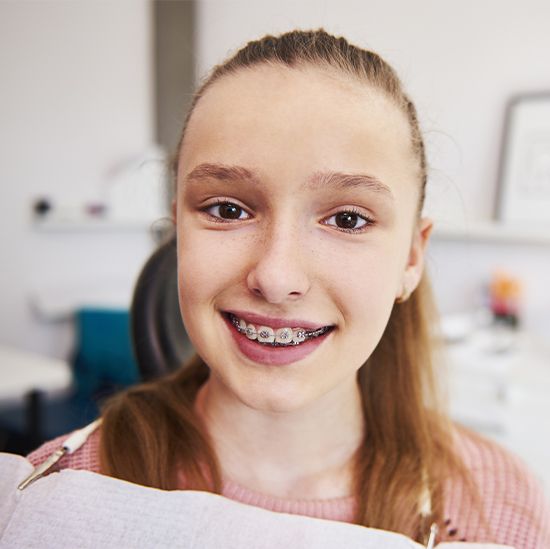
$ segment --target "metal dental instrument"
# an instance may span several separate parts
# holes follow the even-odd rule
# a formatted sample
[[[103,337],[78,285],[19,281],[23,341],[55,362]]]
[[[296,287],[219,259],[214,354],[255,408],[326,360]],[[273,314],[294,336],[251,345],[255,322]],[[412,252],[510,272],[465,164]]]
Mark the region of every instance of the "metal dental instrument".
[[[23,490],[33,482],[41,477],[49,470],[66,454],[71,454],[80,448],[101,423],[101,417],[87,426],[77,431],[67,438],[63,445],[52,454],[42,463],[35,467],[32,473],[18,485],[18,490]]]

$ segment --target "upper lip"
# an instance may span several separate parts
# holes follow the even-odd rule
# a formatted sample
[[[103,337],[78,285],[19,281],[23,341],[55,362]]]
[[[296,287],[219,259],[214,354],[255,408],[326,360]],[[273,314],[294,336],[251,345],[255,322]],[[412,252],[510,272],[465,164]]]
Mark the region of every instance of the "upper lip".
[[[299,327],[310,330],[315,330],[329,325],[300,319],[290,318],[285,318],[266,316],[246,311],[238,310],[227,310],[226,313],[232,314],[240,319],[244,320],[249,323],[259,326],[265,325],[274,328],[281,328],[286,327],[295,328]]]

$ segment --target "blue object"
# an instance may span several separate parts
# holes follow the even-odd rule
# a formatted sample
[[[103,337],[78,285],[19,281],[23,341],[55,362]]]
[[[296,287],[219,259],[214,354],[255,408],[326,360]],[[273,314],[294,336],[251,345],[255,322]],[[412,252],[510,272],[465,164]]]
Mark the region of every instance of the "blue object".
[[[0,411],[0,451],[5,451],[25,454],[43,442],[86,425],[98,417],[101,400],[139,381],[139,375],[131,344],[129,311],[124,309],[92,308],[88,307],[80,310],[75,314],[76,340],[72,363],[75,383],[73,393],[57,398],[46,398],[38,391],[33,392],[22,405]]]
[[[130,336],[130,322],[128,310],[124,310],[100,308],[83,308],[76,313],[76,320],[77,344],[74,359],[74,375],[78,396],[85,398],[97,398],[138,382],[139,374],[133,354]]]

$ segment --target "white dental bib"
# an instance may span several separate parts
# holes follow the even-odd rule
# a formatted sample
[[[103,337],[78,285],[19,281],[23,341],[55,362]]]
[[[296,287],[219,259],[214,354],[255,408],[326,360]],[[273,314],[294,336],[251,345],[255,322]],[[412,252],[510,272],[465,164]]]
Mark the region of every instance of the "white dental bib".
[[[107,547],[127,548],[266,549],[341,549],[422,549],[421,545],[400,534],[332,521],[274,512],[250,506],[210,493],[194,491],[165,491],[146,487],[85,471],[65,470],[40,478],[20,492],[16,486],[34,470],[32,464],[23,457],[0,453],[0,549],[38,548],[45,549],[64,547],[91,549]],[[439,549],[464,548],[490,549],[505,548],[499,545],[460,543],[441,543]]]

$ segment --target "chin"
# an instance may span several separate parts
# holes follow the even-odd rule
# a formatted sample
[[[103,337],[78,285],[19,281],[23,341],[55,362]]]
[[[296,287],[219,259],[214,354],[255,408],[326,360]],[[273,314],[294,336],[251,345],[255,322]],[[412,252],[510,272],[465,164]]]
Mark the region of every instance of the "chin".
[[[227,380],[226,389],[236,398],[246,406],[258,411],[282,414],[299,410],[315,399],[314,395],[304,389],[303,385],[291,382],[288,380],[268,380],[264,379],[260,380],[253,380],[249,378],[240,380]]]
[[[262,380],[255,383],[246,383],[236,389],[235,393],[238,399],[247,406],[255,410],[277,414],[283,414],[297,411],[306,407],[322,396],[311,391],[311,386],[304,382],[294,383],[287,380]]]

